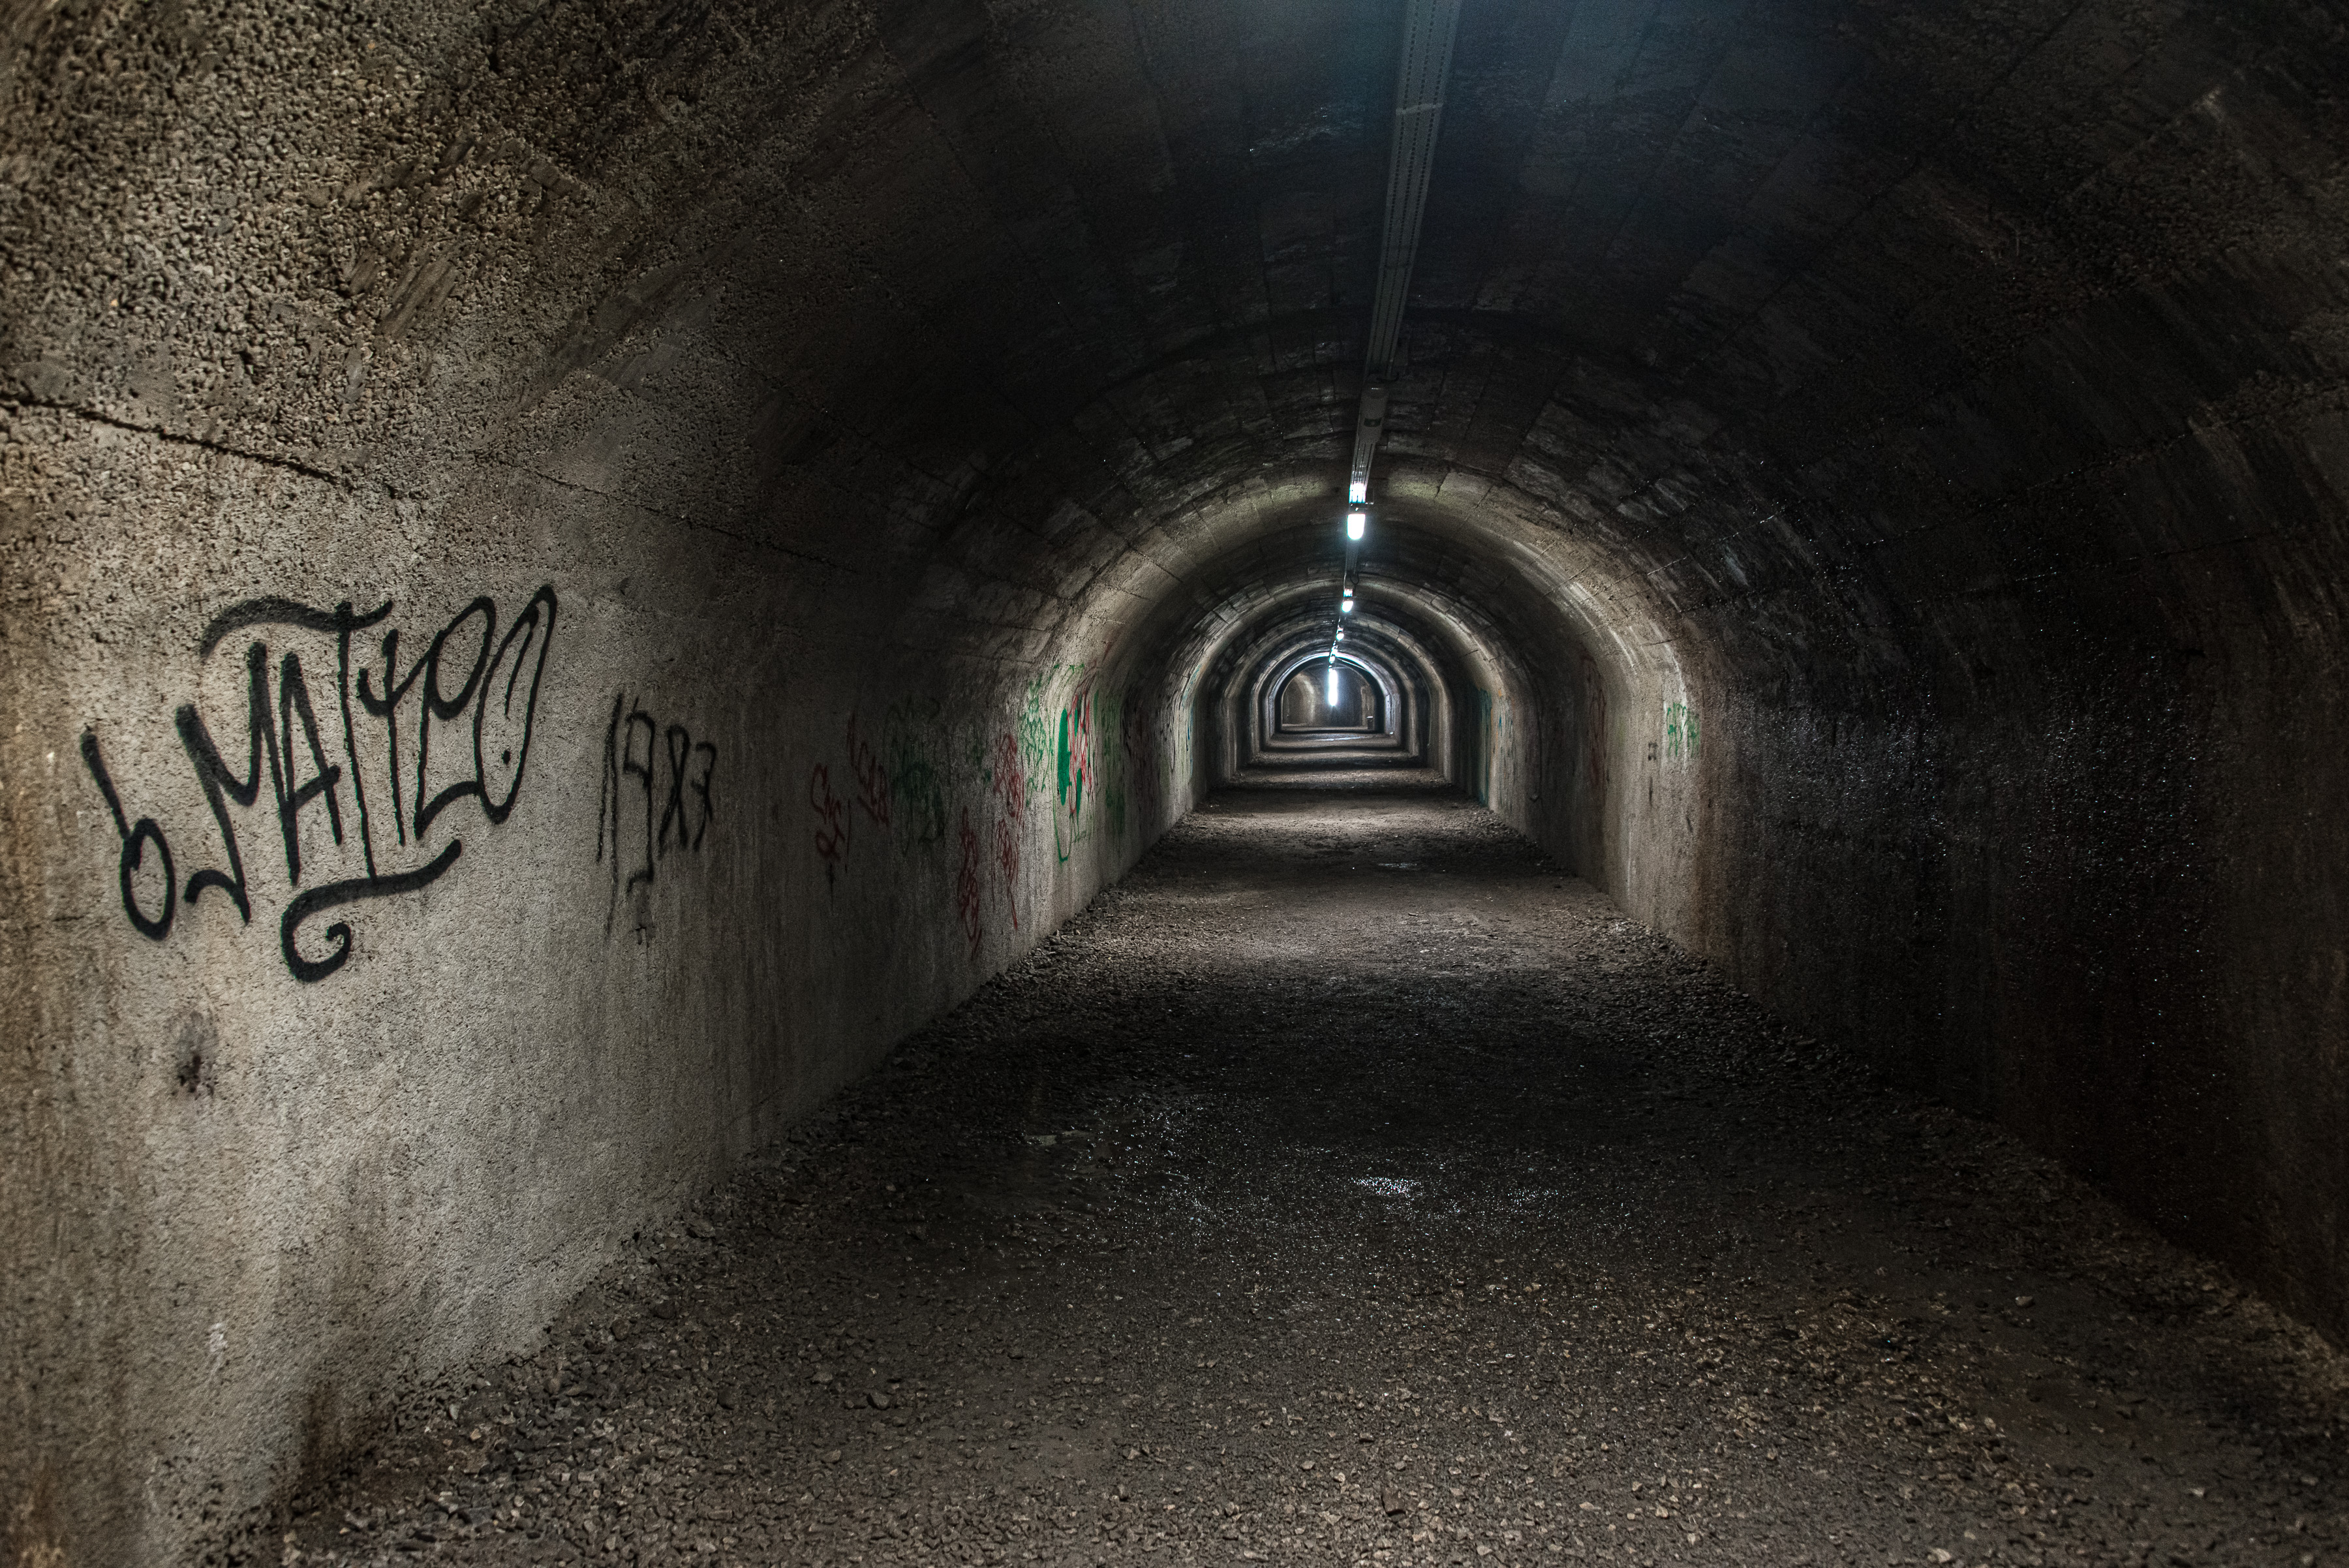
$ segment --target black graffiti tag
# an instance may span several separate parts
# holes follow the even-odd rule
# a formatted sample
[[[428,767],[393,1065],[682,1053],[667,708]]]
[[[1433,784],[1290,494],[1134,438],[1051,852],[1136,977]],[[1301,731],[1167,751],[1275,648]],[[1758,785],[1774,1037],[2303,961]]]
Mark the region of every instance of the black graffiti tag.
[[[94,732],[85,731],[80,742],[81,754],[106,802],[122,842],[119,868],[121,898],[125,911],[136,930],[158,942],[168,937],[175,917],[178,898],[173,864],[167,840],[152,817],[141,817],[134,826],[128,822],[113,783],[105,766]],[[162,913],[150,918],[140,909],[133,878],[142,861],[146,845],[153,844],[160,859],[164,889]]]
[[[709,741],[695,742],[688,727],[673,722],[663,728],[653,716],[621,694],[616,694],[607,732],[599,795],[596,858],[600,865],[609,857],[612,881],[604,933],[609,938],[621,897],[657,880],[657,862],[672,848],[698,852],[714,815],[712,784],[718,748]],[[633,812],[628,797],[632,791],[642,795],[644,833],[641,860],[623,850],[624,828]]]
[[[406,846],[420,848],[436,818],[460,800],[477,799],[492,826],[508,819],[522,787],[559,601],[550,585],[538,589],[500,637],[495,603],[478,597],[440,630],[420,657],[400,673],[397,628],[381,637],[382,692],[371,689],[368,670],[353,670],[352,638],[390,618],[390,602],[360,616],[347,600],[329,611],[275,597],[242,601],[213,617],[198,642],[199,659],[207,658],[230,636],[254,627],[283,628],[335,638],[341,761],[332,761],[301,655],[288,649],[277,662],[273,704],[270,649],[256,639],[245,649],[245,728],[240,770],[192,701],[175,712],[175,728],[217,829],[225,866],[198,869],[176,890],[170,844],[150,816],[130,825],[93,732],[84,733],[81,753],[121,837],[119,877],[125,911],[136,929],[158,941],[169,937],[181,900],[191,909],[217,888],[250,924],[253,889],[232,805],[249,810],[260,805],[265,783],[282,838],[289,888],[303,888],[302,817],[314,805],[324,807],[332,843],[344,846],[347,823],[355,816],[365,874],[307,888],[288,901],[280,921],[281,950],[289,971],[305,982],[323,980],[348,961],[354,937],[346,920],[325,926],[325,956],[306,957],[298,940],[307,920],[332,909],[413,891],[440,878],[463,852],[454,838],[423,865],[387,870],[378,857]],[[394,843],[380,845],[352,699],[362,713],[381,722]],[[426,798],[434,732],[462,727],[470,711],[472,771]],[[139,903],[134,878],[150,845],[163,866],[166,889],[160,914],[150,915]],[[399,711],[410,691],[418,691],[412,790],[403,791]],[[452,645],[465,679],[450,690]]]

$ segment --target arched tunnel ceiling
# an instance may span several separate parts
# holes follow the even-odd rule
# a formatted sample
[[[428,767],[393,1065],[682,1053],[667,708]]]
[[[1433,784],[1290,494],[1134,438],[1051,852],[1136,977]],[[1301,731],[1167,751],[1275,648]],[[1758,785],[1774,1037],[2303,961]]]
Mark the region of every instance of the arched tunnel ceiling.
[[[626,540],[671,539],[677,605],[716,614],[697,657],[713,668],[858,671],[1119,659],[1134,674],[1301,566],[1278,541],[1329,527],[1352,424],[1383,186],[1400,5],[1186,0],[1093,10],[941,0],[612,11],[574,0],[313,14],[248,0],[210,8],[78,3],[9,11],[0,57],[0,392],[45,425],[155,433],[195,460],[238,455],[346,494],[344,534],[389,528],[377,568],[557,550],[620,596],[646,590]],[[1371,576],[1419,530],[1456,548],[1463,594],[1537,672],[1593,655],[1592,693],[1710,680],[1714,706],[1813,704],[1764,736],[1878,735],[1880,777],[1780,759],[1817,791],[1789,830],[1825,821],[1920,867],[1951,715],[2038,710],[2150,747],[2170,711],[2323,642],[2342,619],[2349,281],[2342,268],[2349,41],[2323,8],[2194,5],[1477,3],[1464,8],[1379,477]],[[1739,965],[1774,964],[1723,891],[1771,856],[1720,831],[1715,854],[1605,873],[1637,908]],[[183,545],[190,577],[269,594],[316,556],[316,533],[221,528]],[[2131,754],[2131,810],[2175,820],[2183,797],[2150,752]],[[96,459],[73,476],[88,509],[150,498]],[[547,497],[628,518],[622,534],[564,535]],[[62,668],[88,649],[67,614],[45,617],[38,657]],[[2153,669],[2145,715],[2088,720]],[[141,634],[184,643],[202,615],[185,607]],[[129,545],[93,566],[104,582],[141,559]],[[1941,1014],[1913,996],[1894,1010],[1921,1029]]]
[[[388,1393],[533,1337],[626,1239],[1057,929],[1215,784],[1204,713],[1257,658],[1334,622],[1338,521],[1378,259],[1402,0],[688,0],[682,4],[19,0],[0,6],[0,999],[26,1044],[0,1062],[0,1246],[26,1259],[0,1392],[0,1495],[58,1482],[93,1561],[171,1561],[234,1510],[259,1520]],[[2340,5],[2202,0],[1465,0],[1381,452],[1357,618],[1432,674],[1428,750],[1498,818],[1793,1024],[2014,1131],[2339,1334],[2348,1323],[2348,1038],[2349,794],[2349,32]],[[430,806],[421,726],[409,729],[414,834],[316,825],[387,737],[296,689],[352,672],[343,604],[381,607],[415,661],[440,626],[528,628],[544,666],[509,747],[438,742]],[[254,1092],[199,1106],[170,1082],[183,1050]],[[261,731],[275,722],[289,770],[263,804]],[[424,655],[415,704],[461,722]],[[254,749],[205,761],[192,714]],[[223,608],[254,642],[211,654]]]
[[[1254,509],[1245,520],[1256,531],[1247,543],[1194,566],[1180,594],[1171,594],[1134,632],[1138,661],[1145,670],[1164,670],[1170,686],[1195,680],[1202,691],[1218,691],[1274,625],[1314,628],[1324,639],[1339,623],[1337,606],[1344,557],[1325,505],[1311,502],[1290,507],[1284,522]],[[1458,655],[1465,637],[1499,649],[1527,649],[1581,629],[1568,601],[1547,599],[1535,575],[1506,570],[1495,558],[1503,542],[1493,534],[1443,526],[1458,520],[1434,513],[1432,526],[1408,520],[1408,508],[1383,521],[1357,573],[1363,608],[1388,607],[1415,626],[1433,618],[1445,628],[1438,642]]]
[[[1213,655],[1199,666],[1196,686],[1212,699],[1244,693],[1267,678],[1269,670],[1299,650],[1330,649],[1333,618],[1328,595],[1310,587],[1269,599],[1229,638],[1217,639]],[[1378,657],[1400,678],[1407,671],[1433,689],[1462,679],[1464,649],[1458,628],[1465,623],[1439,597],[1423,594],[1411,602],[1386,605],[1365,600],[1360,611],[1345,618],[1343,651]]]
[[[424,493],[468,452],[637,499],[650,516],[756,539],[829,605],[927,575],[905,632],[993,651],[1083,604],[1122,620],[1196,559],[1189,524],[1259,493],[1328,494],[1349,436],[1381,202],[1396,26],[1392,5],[758,7],[612,15],[560,2],[466,17],[388,9],[329,29],[254,10],[20,13],[8,58],[12,123],[109,122],[89,146],[18,137],[9,156],[15,294],[6,357],[20,395]],[[1466,9],[1390,423],[1398,493],[1456,493],[1524,529],[1561,529],[1669,610],[1759,600],[1826,574],[1863,583],[1805,611],[1880,623],[1897,606],[2210,545],[2179,519],[2099,507],[2099,497],[2245,421],[2282,420],[2338,380],[2338,103],[2309,89],[2343,73],[2338,30],[2292,11],[1523,4]],[[284,350],[207,355],[206,320],[260,321]],[[52,268],[75,249],[110,258],[100,277]],[[2052,489],[2075,526],[2052,536],[2035,503]],[[843,502],[876,531],[840,537]]]

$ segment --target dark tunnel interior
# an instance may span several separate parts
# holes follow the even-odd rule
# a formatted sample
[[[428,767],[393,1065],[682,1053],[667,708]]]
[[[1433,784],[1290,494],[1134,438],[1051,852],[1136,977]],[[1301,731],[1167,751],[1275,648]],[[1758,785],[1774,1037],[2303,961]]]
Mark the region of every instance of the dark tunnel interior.
[[[667,0],[0,1],[0,1141],[1,1558],[8,1562],[2323,1562],[2347,1550],[2349,1102],[2349,11],[2333,0]]]
[[[1332,656],[1319,661],[1319,668],[1299,666],[1275,680],[1279,683],[1269,732],[1275,735],[1292,732],[1301,737],[1338,733],[1351,738],[1387,732],[1383,686],[1376,680],[1371,670],[1350,659]]]

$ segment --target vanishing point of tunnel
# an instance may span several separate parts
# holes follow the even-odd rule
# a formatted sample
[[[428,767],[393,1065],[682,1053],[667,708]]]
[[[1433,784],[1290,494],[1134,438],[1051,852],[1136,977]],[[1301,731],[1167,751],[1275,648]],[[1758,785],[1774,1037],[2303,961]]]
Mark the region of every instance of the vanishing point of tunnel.
[[[2328,1563],[2349,1556],[2349,3],[2303,0],[0,0],[0,1565],[777,1564],[808,1568]]]

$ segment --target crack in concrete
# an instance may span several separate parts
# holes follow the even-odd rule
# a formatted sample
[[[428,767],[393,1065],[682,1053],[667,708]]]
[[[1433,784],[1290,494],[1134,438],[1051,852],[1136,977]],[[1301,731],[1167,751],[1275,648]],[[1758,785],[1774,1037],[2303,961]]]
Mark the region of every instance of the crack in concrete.
[[[355,487],[350,478],[291,459],[257,452],[152,425],[121,420],[89,409],[33,397],[10,397],[4,401],[14,408],[41,409],[128,432],[140,434],[169,442],[193,447],[239,460],[280,468],[348,491]]]
[[[552,475],[521,462],[478,451],[465,452],[465,456],[533,477],[543,482],[640,511],[690,529],[707,532],[757,548],[779,554],[853,576],[859,575],[854,567],[650,504],[646,502]]]

